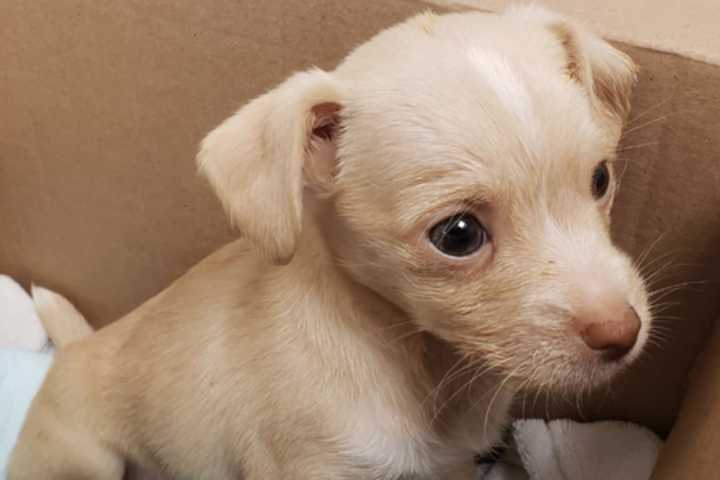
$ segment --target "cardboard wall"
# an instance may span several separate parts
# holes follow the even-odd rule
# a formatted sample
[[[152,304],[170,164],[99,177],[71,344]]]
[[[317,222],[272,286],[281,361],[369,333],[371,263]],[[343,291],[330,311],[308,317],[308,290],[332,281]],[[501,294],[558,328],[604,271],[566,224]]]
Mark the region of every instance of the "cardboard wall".
[[[346,53],[380,29],[426,7],[411,0],[236,2],[230,0],[101,2],[86,0],[5,0],[0,6],[0,192],[0,272],[55,288],[71,297],[97,327],[113,321],[162,288],[213,249],[233,238],[216,200],[195,173],[194,154],[202,136],[244,102],[298,70],[314,64],[329,69]],[[622,418],[642,422],[663,433],[670,426],[682,394],[686,372],[720,307],[717,287],[720,271],[717,245],[720,238],[720,199],[718,157],[720,96],[712,86],[720,83],[719,68],[677,56],[627,47],[643,69],[622,154],[628,166],[615,211],[615,236],[635,256],[656,243],[649,257],[660,268],[666,256],[672,263],[656,283],[660,288],[675,282],[691,282],[665,301],[680,302],[661,315],[662,348],[652,346],[647,356],[608,392],[600,392],[583,403],[581,413],[573,402],[547,401],[552,413],[583,418]]]
[[[720,444],[720,432],[717,428],[717,421],[720,417],[720,357],[720,329],[718,324],[690,374],[690,387],[681,407],[678,418],[669,437],[663,447],[654,471],[651,480],[682,480],[709,479],[717,477],[718,462],[717,451]]]
[[[685,0],[681,1],[665,0],[647,1],[629,0],[605,0],[601,2],[590,0],[543,0],[536,3],[579,20],[590,26],[598,33],[609,39],[660,51],[676,53],[691,58],[716,64],[720,63],[720,31],[717,27],[717,23],[720,6],[716,0]],[[522,3],[509,0],[429,0],[430,2],[443,8],[456,9],[481,9],[491,11],[502,11],[512,4]]]

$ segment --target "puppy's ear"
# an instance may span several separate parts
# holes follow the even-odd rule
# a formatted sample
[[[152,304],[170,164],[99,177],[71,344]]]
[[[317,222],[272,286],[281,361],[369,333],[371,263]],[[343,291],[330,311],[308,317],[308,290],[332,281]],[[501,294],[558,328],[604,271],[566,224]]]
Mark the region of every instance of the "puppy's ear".
[[[203,140],[198,157],[199,168],[208,179],[222,202],[233,224],[273,262],[283,264],[291,260],[301,233],[303,192],[305,186],[324,192],[331,191],[335,173],[335,137],[341,105],[339,92],[331,75],[318,69],[295,74],[275,89],[253,100],[214,130]]]
[[[595,108],[619,128],[629,113],[632,89],[637,79],[637,67],[627,55],[612,46],[604,40],[581,26],[562,16],[536,6],[526,6],[513,9],[509,14],[531,21],[541,22],[555,35],[563,47],[566,55],[565,68],[567,75],[585,88]]]

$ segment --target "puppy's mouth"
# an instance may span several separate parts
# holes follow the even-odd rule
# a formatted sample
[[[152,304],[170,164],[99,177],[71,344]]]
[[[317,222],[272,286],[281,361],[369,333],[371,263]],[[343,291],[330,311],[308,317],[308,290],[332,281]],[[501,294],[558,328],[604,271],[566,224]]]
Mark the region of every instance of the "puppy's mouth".
[[[501,349],[494,349],[492,353],[476,351],[474,355],[484,357],[490,369],[494,370],[509,389],[517,391],[540,391],[552,394],[572,396],[605,387],[637,359],[644,349],[651,321],[648,315],[641,316],[631,307],[627,316],[619,323],[612,321],[602,324],[592,323],[578,327],[577,320],[569,316],[557,317],[553,323],[567,326],[555,329],[531,328],[505,342]]]
[[[638,316],[637,322],[630,325],[604,325],[590,328],[589,331],[582,331],[576,336],[566,335],[561,338],[548,338],[540,341],[524,362],[527,366],[518,370],[519,376],[513,383],[519,388],[544,390],[571,395],[592,390],[606,386],[635,361],[644,349],[648,321],[641,321]]]
[[[559,354],[550,352],[545,359],[541,349],[529,357],[533,360],[518,361],[516,369],[510,370],[502,368],[498,378],[502,379],[507,389],[517,392],[530,392],[550,394],[551,396],[570,397],[600,389],[606,386],[633,362],[628,358],[593,352],[568,352]]]

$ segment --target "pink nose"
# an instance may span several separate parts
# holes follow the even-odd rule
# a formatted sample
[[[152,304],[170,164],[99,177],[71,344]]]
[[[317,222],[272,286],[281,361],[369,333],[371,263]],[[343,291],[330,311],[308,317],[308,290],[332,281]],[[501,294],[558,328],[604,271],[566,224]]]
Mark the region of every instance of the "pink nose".
[[[581,337],[587,346],[611,359],[617,359],[628,353],[636,343],[641,323],[636,311],[631,306],[624,304],[615,308],[605,310],[603,315],[594,315],[586,318],[580,317],[575,317],[575,325]]]

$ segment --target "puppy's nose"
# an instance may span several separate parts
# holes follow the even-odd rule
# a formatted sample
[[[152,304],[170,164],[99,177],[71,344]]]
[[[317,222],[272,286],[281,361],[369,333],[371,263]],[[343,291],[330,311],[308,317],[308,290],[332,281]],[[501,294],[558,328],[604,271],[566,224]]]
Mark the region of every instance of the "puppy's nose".
[[[636,343],[641,324],[637,311],[629,305],[624,304],[618,308],[612,308],[605,310],[603,315],[593,316],[593,318],[576,318],[576,323],[581,337],[588,347],[603,354],[607,359],[617,359],[628,353]]]

